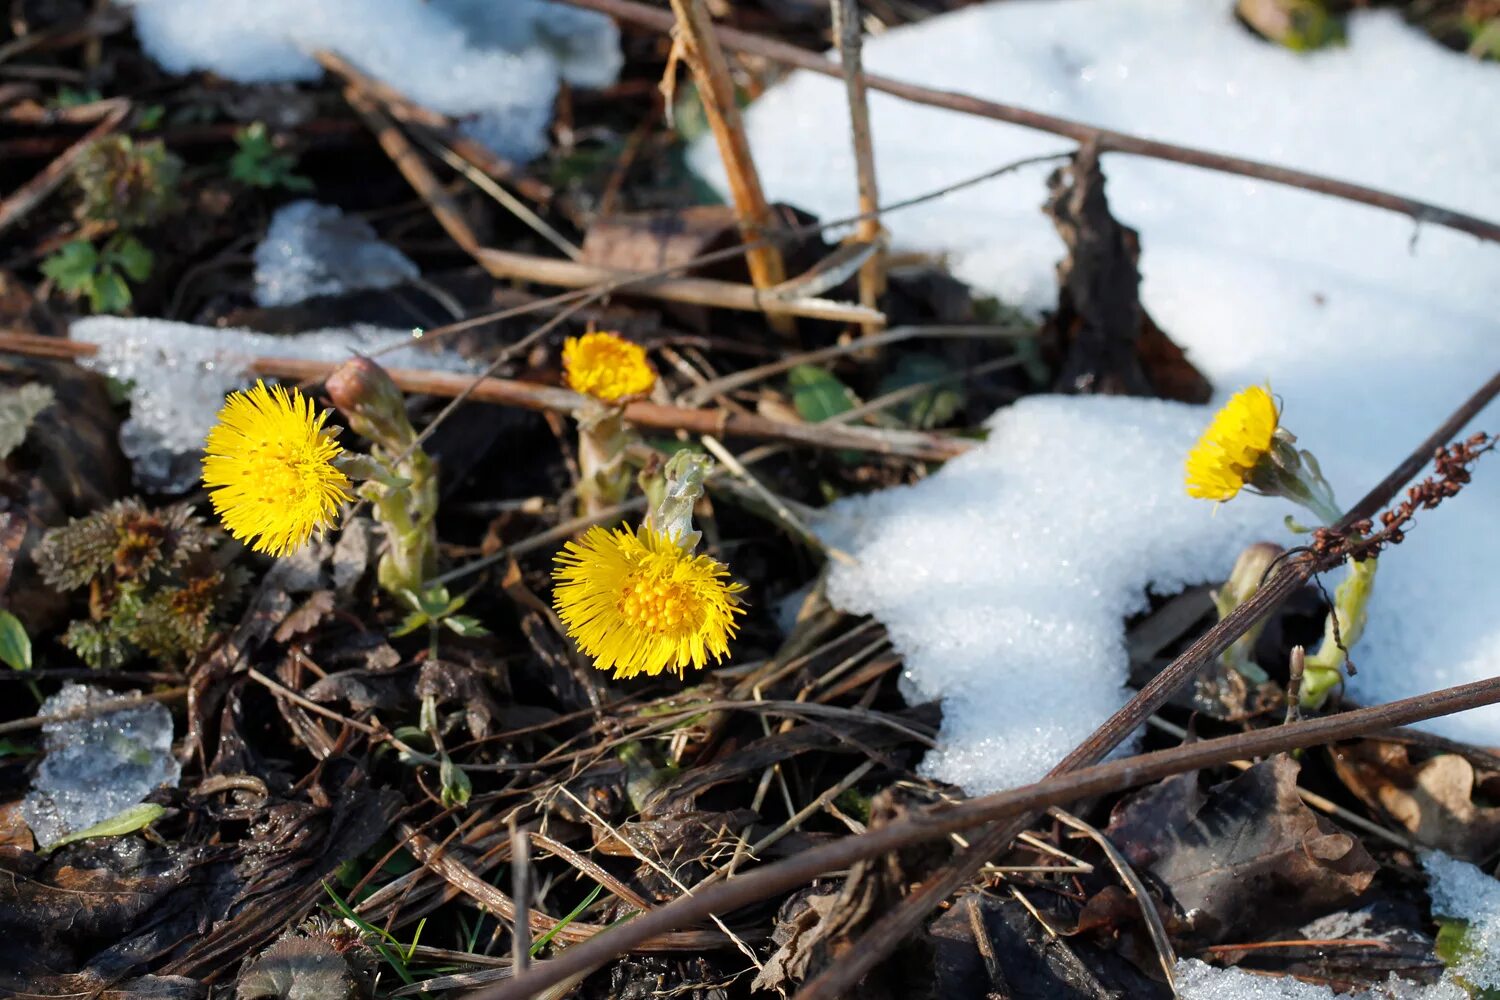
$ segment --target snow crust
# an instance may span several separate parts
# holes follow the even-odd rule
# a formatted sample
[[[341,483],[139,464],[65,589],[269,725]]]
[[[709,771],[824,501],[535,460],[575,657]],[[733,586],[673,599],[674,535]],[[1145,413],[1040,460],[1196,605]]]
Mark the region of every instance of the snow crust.
[[[603,87],[613,82],[622,64],[617,26],[606,16],[537,0],[134,0],[136,31],[145,51],[168,71],[182,73],[207,69],[238,83],[316,80],[323,72],[310,53],[329,48],[424,106],[464,119],[471,134],[505,156],[527,161],[547,149],[545,132],[560,78],[578,86]]]
[[[157,319],[98,316],[75,321],[70,328],[70,339],[98,345],[98,353],[78,362],[124,384],[132,409],[121,430],[121,448],[132,461],[135,482],[143,488],[163,492],[178,492],[194,486],[201,475],[202,446],[227,393],[253,383],[250,367],[253,357],[266,356],[341,362],[356,354],[369,354],[394,344],[408,345],[379,357],[384,366],[468,372],[472,367],[456,354],[416,349],[413,332],[364,326],[274,336],[241,329],[205,327]]]
[[[1433,852],[1423,857],[1423,864],[1430,878],[1429,890],[1434,915],[1461,920],[1468,924],[1466,954],[1451,972],[1473,987],[1483,990],[1500,989],[1500,881],[1487,875],[1474,865],[1455,859],[1440,852]]]
[[[175,786],[181,773],[178,762],[170,755],[173,730],[170,712],[158,702],[142,700],[138,705],[127,706],[90,717],[44,724],[43,739],[46,756],[38,768],[33,787],[22,802],[21,813],[41,848],[46,849],[70,834],[85,830],[140,803],[150,793],[163,784]],[[119,696],[106,689],[68,683],[40,705],[40,716],[62,715],[91,708]]]
[[[276,210],[262,242],[255,248],[255,302],[264,308],[292,304],[317,296],[332,295],[359,289],[381,289],[395,286],[420,276],[419,267],[397,249],[379,239],[373,228],[364,219],[344,215],[340,208],[308,200],[298,200]]]
[[[1194,959],[1180,961],[1175,969],[1181,1000],[1470,1000],[1469,994],[1448,975],[1431,985],[1420,985],[1391,975],[1387,982],[1372,990],[1355,993],[1338,993],[1326,986],[1301,982],[1290,977],[1259,975],[1236,968],[1217,968]]]
[[[824,527],[860,564],[834,567],[829,593],[845,607],[885,621],[920,693],[945,700],[941,748],[926,759],[926,772],[980,793],[1036,779],[1122,703],[1127,662],[1120,617],[1144,606],[1144,593],[1225,578],[1238,547],[1258,538],[1291,541],[1281,522],[1290,505],[1247,495],[1220,509],[1182,495],[1182,455],[1212,414],[1209,408],[1098,398],[1031,398],[992,417],[990,442],[916,486],[835,504]],[[1216,404],[1246,384],[1268,380],[1284,402],[1285,423],[1318,455],[1342,502],[1352,504],[1500,365],[1500,247],[1381,211],[1239,177],[1120,155],[1103,159],[1113,211],[1141,233],[1144,305],[1217,386]],[[1500,215],[1500,130],[1479,124],[1500,101],[1500,70],[1440,48],[1387,10],[1353,15],[1348,47],[1302,55],[1261,42],[1235,23],[1229,5],[1186,0],[1015,0],[961,10],[871,39],[864,54],[870,71],[965,91],[1148,136],[1261,159],[1381,187],[1493,219]],[[1500,673],[1500,470],[1481,462],[1463,495],[1421,518],[1405,543],[1383,557],[1351,694],[1372,704]],[[1040,166],[885,218],[898,247],[948,254],[959,276],[1015,305],[1038,311],[1056,303],[1054,267],[1064,248],[1040,210],[1048,167]],[[832,218],[857,210],[843,84],[799,72],[758,100],[747,116],[752,145],[769,195]],[[1064,139],[871,94],[881,200],[910,197],[1020,158],[1070,147]],[[1488,708],[1429,723],[1433,731],[1487,745],[1500,743],[1500,709]],[[693,164],[722,189],[723,174],[710,141],[693,149]],[[1475,425],[1500,428],[1495,411]]]

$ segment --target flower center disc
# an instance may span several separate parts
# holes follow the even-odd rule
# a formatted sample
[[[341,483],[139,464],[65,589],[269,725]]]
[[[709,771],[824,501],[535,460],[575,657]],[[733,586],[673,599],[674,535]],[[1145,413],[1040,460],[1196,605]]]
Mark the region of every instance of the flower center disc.
[[[632,626],[659,635],[677,635],[695,629],[702,616],[702,603],[692,588],[685,583],[668,579],[650,571],[633,574],[623,584],[617,607],[623,618]]]

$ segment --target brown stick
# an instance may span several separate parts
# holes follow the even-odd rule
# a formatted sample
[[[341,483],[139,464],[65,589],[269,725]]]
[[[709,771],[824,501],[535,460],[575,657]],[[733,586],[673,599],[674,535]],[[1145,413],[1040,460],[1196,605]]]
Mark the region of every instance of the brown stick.
[[[1500,223],[1362,185],[1266,163],[1148,139],[957,92],[924,87],[867,72],[863,77],[868,87],[917,103],[1019,125],[1080,141],[1094,140],[1102,151],[1127,153],[1249,177],[1385,209],[1414,219],[1462,231],[1491,242],[1500,242]],[[841,69],[818,54],[798,47],[731,28],[719,27],[716,32],[722,46],[832,77],[841,76]],[[561,0],[570,5],[606,13],[621,20],[668,32],[673,21],[666,13],[634,0]]]
[[[676,20],[672,32],[694,77],[705,116],[715,137],[725,169],[739,226],[745,241],[755,243],[775,229],[775,219],[765,197],[751,153],[735,97],[733,82],[712,19],[701,0],[670,0]],[[745,258],[755,289],[766,290],[784,282],[787,276],[780,248],[771,240],[748,251]],[[787,317],[772,318],[771,325],[785,338],[795,336],[795,327]]]
[[[1493,678],[1379,706],[1302,722],[1186,744],[1052,776],[1037,783],[913,815],[858,835],[805,850],[786,860],[766,865],[638,916],[606,933],[575,945],[510,982],[468,995],[467,1000],[522,1000],[572,976],[583,973],[657,935],[692,924],[714,914],[721,915],[803,885],[814,878],[914,844],[937,839],[987,823],[1153,782],[1165,777],[1219,765],[1238,759],[1258,757],[1350,739],[1391,726],[1406,724],[1500,702],[1500,678]]]
[[[949,461],[973,447],[971,440],[912,431],[820,423],[792,423],[724,409],[701,409],[638,401],[626,406],[623,417],[635,426],[700,434],[784,441],[821,448],[846,449],[910,457],[926,461]],[[387,372],[398,387],[407,392],[454,398],[467,391],[473,401],[570,414],[584,407],[584,397],[567,389],[523,381],[470,375],[388,367]],[[0,333],[0,352],[68,359],[91,356],[98,351],[93,344],[36,335]],[[317,382],[338,368],[336,363],[277,357],[255,357],[248,362],[248,369],[259,374]]]
[[[857,0],[830,0],[833,28],[839,51],[851,121],[851,135],[856,167],[859,212],[864,216],[856,230],[856,239],[878,245],[883,238],[879,215],[879,200],[866,85],[862,64],[862,37]],[[859,270],[860,304],[872,309],[878,308],[878,300],[885,290],[885,252],[879,248]],[[868,324],[862,329],[866,336],[879,332],[877,327]]]
[[[17,222],[65,180],[78,160],[91,144],[119,126],[131,110],[130,100],[117,98],[107,102],[96,102],[101,106],[109,102],[113,107],[102,120],[34,176],[0,202],[0,233]]]
[[[1149,719],[1176,691],[1318,571],[1337,564],[1337,559],[1324,560],[1325,566],[1308,556],[1285,563],[1255,594],[1188,647],[1095,732],[1048,772],[1053,777],[1096,764]],[[931,910],[968,881],[1035,818],[1031,813],[986,828],[966,851],[882,918],[850,950],[845,958],[805,984],[795,1000],[838,997],[849,991],[924,920]],[[1419,444],[1398,467],[1339,520],[1339,528],[1374,514],[1430,459],[1436,447],[1452,438],[1500,392],[1500,374],[1496,374],[1457,409],[1440,427]]]

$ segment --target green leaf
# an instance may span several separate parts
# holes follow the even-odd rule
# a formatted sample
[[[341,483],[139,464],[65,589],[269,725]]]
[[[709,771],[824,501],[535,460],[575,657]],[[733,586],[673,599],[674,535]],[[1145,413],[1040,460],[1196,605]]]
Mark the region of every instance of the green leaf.
[[[111,267],[100,271],[88,288],[87,292],[91,307],[95,313],[116,313],[124,311],[131,303],[132,297],[129,287],[124,278]]]
[[[32,756],[41,752],[34,746],[15,742],[7,738],[0,738],[0,758],[11,756]]]
[[[45,276],[52,279],[64,291],[71,294],[83,293],[92,285],[99,262],[99,255],[93,245],[85,240],[74,240],[64,245],[41,262],[40,269]]]
[[[1469,923],[1464,920],[1439,918],[1438,923],[1439,931],[1436,937],[1434,950],[1438,958],[1452,971],[1457,972],[1460,967],[1481,958],[1480,945],[1474,940]],[[1500,989],[1487,988],[1470,983],[1459,975],[1454,975],[1454,980],[1474,1000],[1500,1000]]]
[[[580,916],[598,897],[602,893],[603,885],[596,884],[590,894],[569,912],[566,916],[530,945],[530,955],[534,958],[557,934]]]
[[[406,616],[400,624],[393,629],[389,635],[393,638],[399,638],[410,634],[429,623],[430,619],[427,615],[419,611],[413,611]]]
[[[476,618],[466,615],[452,615],[442,618],[442,624],[461,637],[477,637],[491,634]]]
[[[442,786],[440,799],[444,808],[462,807],[466,806],[472,794],[472,784],[467,774],[452,762],[445,752],[440,763],[440,782]]]
[[[24,627],[17,617],[8,610],[0,609],[0,660],[16,671],[29,671],[32,667],[32,648],[30,639]]]
[[[154,262],[154,255],[132,235],[123,235],[113,238],[106,246],[106,257],[118,265],[132,281],[138,282],[146,280],[150,275]]]
[[[102,94],[97,88],[76,89],[71,87],[63,86],[51,103],[54,107],[61,108],[77,107],[97,102],[103,100]]]
[[[143,130],[152,130],[159,127],[165,114],[165,107],[160,104],[151,104],[141,110],[137,120],[137,127]]]
[[[165,808],[157,804],[143,803],[125,810],[118,814],[85,829],[69,835],[53,844],[49,851],[54,850],[67,844],[93,838],[122,836],[143,829],[166,813]]]
[[[895,407],[894,411],[903,422],[913,427],[927,429],[949,422],[966,402],[966,392],[958,380],[961,374],[956,368],[940,357],[926,353],[913,353],[902,356],[893,370],[884,377],[879,384],[878,393],[883,395],[926,383],[935,383],[918,395]]]
[[[792,392],[792,402],[798,413],[806,421],[816,423],[844,413],[858,405],[858,397],[841,381],[823,369],[813,365],[804,364],[794,367],[788,374],[788,382]]]
[[[309,191],[314,188],[311,181],[292,172],[296,163],[295,157],[276,148],[263,122],[256,122],[234,134],[238,149],[230,161],[230,178],[252,187],[263,188],[282,187],[292,191]]]

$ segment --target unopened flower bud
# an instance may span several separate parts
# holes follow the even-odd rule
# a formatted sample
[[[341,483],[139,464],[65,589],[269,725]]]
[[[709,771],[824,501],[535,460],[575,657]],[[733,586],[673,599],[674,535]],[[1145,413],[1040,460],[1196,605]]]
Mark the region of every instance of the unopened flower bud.
[[[357,356],[344,363],[325,380],[325,388],[332,401],[346,416],[353,430],[391,452],[404,451],[416,437],[415,432],[406,414],[404,395],[383,368],[371,359]]]

